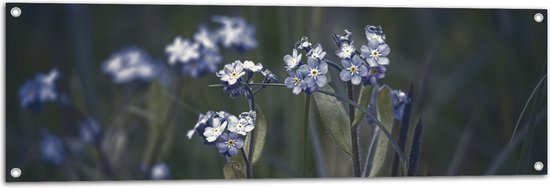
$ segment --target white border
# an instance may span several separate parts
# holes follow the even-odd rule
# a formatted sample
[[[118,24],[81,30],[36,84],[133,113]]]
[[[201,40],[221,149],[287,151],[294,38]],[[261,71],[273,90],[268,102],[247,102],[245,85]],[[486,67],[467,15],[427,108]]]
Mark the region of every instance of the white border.
[[[1,126],[0,151],[2,155],[0,170],[1,187],[7,186],[12,187],[33,187],[37,186],[46,187],[93,187],[97,186],[108,187],[118,187],[122,186],[135,188],[156,186],[167,187],[221,187],[225,188],[234,187],[244,188],[251,187],[256,188],[260,186],[265,187],[296,186],[321,187],[366,187],[387,188],[387,186],[396,187],[458,187],[462,188],[479,187],[493,187],[498,186],[530,188],[539,187],[548,187],[550,180],[549,176],[499,176],[483,177],[479,176],[471,177],[451,177],[397,178],[353,179],[346,178],[342,179],[276,179],[245,181],[231,181],[195,180],[154,182],[142,181],[108,182],[66,183],[15,183],[5,184],[5,136],[5,92],[5,17],[6,6],[4,2],[0,15],[0,23],[3,27],[0,31],[2,48],[0,55],[2,61],[0,73],[0,118]],[[333,6],[348,7],[357,6],[380,7],[416,7],[439,8],[499,8],[522,9],[549,9],[550,0],[535,0],[505,1],[499,0],[491,1],[465,0],[452,2],[436,0],[426,0],[366,1],[354,0],[340,1],[318,0],[314,2],[302,0],[266,0],[262,1],[246,0],[231,1],[213,0],[163,0],[159,1],[149,0],[49,0],[29,0],[15,1],[9,0],[8,3],[75,3],[98,4],[179,4],[204,5],[247,5],[270,6]]]

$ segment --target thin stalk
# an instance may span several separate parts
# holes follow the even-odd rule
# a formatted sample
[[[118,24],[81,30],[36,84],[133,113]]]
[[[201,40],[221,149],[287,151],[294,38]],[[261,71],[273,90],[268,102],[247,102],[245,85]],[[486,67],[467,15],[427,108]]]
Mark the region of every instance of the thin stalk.
[[[372,139],[365,157],[365,163],[362,174],[362,177],[367,177],[370,175],[370,171],[372,167],[372,163],[374,156],[376,147],[378,143],[379,132],[379,128],[375,126]]]
[[[307,150],[306,152],[307,146],[308,131],[309,119],[309,113],[311,96],[310,95],[306,95],[304,111],[304,126],[303,135],[303,149],[302,168],[302,177],[306,178],[306,160]]]
[[[352,123],[354,120],[355,109],[353,105],[349,104],[349,112],[350,128],[351,134],[352,152],[353,172],[355,177],[360,177],[361,175],[360,163],[359,158],[358,149],[357,136],[358,138],[357,130],[357,126],[355,127],[352,126]],[[354,100],[353,93],[353,87],[350,81],[349,83],[348,81],[347,86],[348,96],[349,100],[353,101]]]
[[[252,178],[253,170],[253,155],[255,143],[254,140],[255,140],[254,135],[254,131],[253,129],[250,133],[249,138],[250,136],[249,148],[248,155],[249,163],[245,166],[247,166],[247,174],[249,175],[248,178]],[[250,111],[255,111],[255,104],[254,97],[254,93],[251,88],[247,87],[244,88],[246,88],[248,103]]]
[[[252,174],[250,173],[252,173],[249,169],[251,165],[250,162],[247,157],[245,153],[244,147],[240,149],[242,157],[245,163],[247,169],[246,172],[246,177],[247,179],[251,179],[252,178]]]

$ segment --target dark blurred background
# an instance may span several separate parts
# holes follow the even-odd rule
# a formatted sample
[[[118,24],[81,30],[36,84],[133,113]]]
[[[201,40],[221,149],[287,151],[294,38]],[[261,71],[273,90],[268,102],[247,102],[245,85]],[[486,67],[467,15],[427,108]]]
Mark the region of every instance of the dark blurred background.
[[[116,146],[109,155],[119,179],[137,179],[149,133],[147,122],[144,118],[130,114],[120,114],[121,109],[130,100],[157,100],[146,96],[147,86],[127,86],[113,84],[108,76],[101,72],[100,64],[117,50],[127,46],[139,46],[159,60],[166,61],[164,47],[179,35],[190,39],[201,24],[215,26],[210,20],[213,15],[241,16],[256,27],[259,47],[247,53],[239,53],[232,50],[223,51],[223,65],[238,59],[260,62],[283,80],[286,76],[282,59],[285,54],[291,54],[294,42],[307,35],[312,43],[321,43],[328,54],[327,58],[337,60],[334,52],[337,48],[330,36],[334,32],[341,34],[345,28],[352,32],[356,49],[366,42],[363,28],[367,25],[382,25],[391,49],[390,64],[383,83],[395,89],[407,90],[412,83],[415,89],[414,113],[413,123],[421,117],[424,127],[420,163],[418,175],[429,176],[455,175],[514,174],[546,174],[546,169],[541,172],[534,171],[532,166],[535,161],[547,162],[547,85],[545,80],[538,91],[537,109],[529,106],[517,130],[513,144],[509,144],[515,125],[527,100],[542,76],[546,74],[547,52],[547,20],[537,24],[532,17],[539,12],[547,17],[547,10],[383,8],[315,7],[192,6],[98,5],[25,4],[7,4],[7,10],[15,6],[22,8],[22,15],[15,19],[6,10],[6,175],[14,167],[22,168],[23,176],[16,180],[6,176],[7,181],[79,180],[94,180],[96,163],[88,162],[87,168],[77,164],[76,159],[68,159],[61,165],[46,164],[40,160],[38,143],[42,127],[46,127],[70,144],[76,135],[75,117],[57,105],[46,105],[41,113],[33,113],[19,107],[18,88],[38,72],[46,72],[55,67],[59,68],[61,75],[59,86],[85,114],[95,117],[104,129],[118,134],[116,142],[108,143]],[[278,178],[301,177],[304,95],[292,95],[288,88],[267,88],[258,95],[257,102],[265,114],[268,124],[265,150],[254,171],[256,178]],[[170,167],[171,179],[223,178],[222,168],[224,163],[216,148],[203,145],[199,138],[187,139],[186,132],[195,125],[198,115],[188,108],[180,108],[175,119],[175,129],[171,133],[171,144],[162,160]],[[307,177],[334,177],[351,176],[351,162],[332,142],[315,116],[309,143],[319,146],[308,150]],[[223,110],[236,114],[248,110],[244,98],[232,99],[219,88],[207,87],[219,81],[213,73],[198,79],[186,79],[181,99],[189,106],[201,112],[209,110]],[[359,145],[363,156],[369,141],[371,127],[362,126],[362,137]],[[331,70],[332,80],[331,85],[339,92],[346,91],[336,72]],[[94,161],[97,155],[92,149],[83,161]]]

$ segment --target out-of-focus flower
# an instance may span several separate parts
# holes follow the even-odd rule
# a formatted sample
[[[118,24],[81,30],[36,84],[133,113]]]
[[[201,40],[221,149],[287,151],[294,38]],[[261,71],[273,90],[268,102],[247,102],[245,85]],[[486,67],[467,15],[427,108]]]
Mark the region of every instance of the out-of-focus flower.
[[[41,159],[45,162],[54,164],[58,165],[62,163],[64,160],[64,151],[62,143],[60,139],[56,136],[52,134],[47,130],[44,130],[42,134],[42,138],[40,143],[40,147]]]
[[[292,89],[292,93],[293,93],[296,95],[298,95],[301,91],[306,89],[307,85],[303,80],[304,78],[303,74],[298,70],[294,71],[292,70],[288,70],[287,72],[289,76],[289,77],[286,78],[284,83],[287,88]]]
[[[81,140],[85,143],[92,143],[99,139],[101,132],[101,126],[95,119],[91,117],[88,117],[80,122],[79,123],[79,135]]]
[[[308,63],[309,64],[300,66],[299,70],[301,74],[305,76],[304,81],[306,84],[308,93],[315,91],[318,87],[322,87],[326,85],[327,83],[327,79],[326,75],[328,71],[328,67],[327,63],[321,61],[317,58],[310,58],[308,59]]]
[[[293,69],[299,65],[302,57],[302,54],[299,54],[297,50],[295,49],[293,49],[292,55],[285,55],[283,59],[285,63],[286,66],[284,67],[288,70]]]
[[[150,173],[150,178],[154,180],[161,180],[166,179],[170,177],[170,170],[169,166],[165,163],[163,162],[159,162],[152,167]]]
[[[410,102],[410,98],[403,92],[400,90],[391,90],[392,98],[393,114],[395,119],[401,120],[403,116],[405,105]]]
[[[168,55],[169,56],[168,61],[169,65],[174,65],[177,63],[185,64],[200,57],[199,46],[199,44],[192,41],[188,39],[183,39],[179,36],[175,38],[173,43],[166,46],[165,51]]]
[[[361,48],[361,52],[363,57],[366,58],[367,63],[372,67],[380,65],[384,66],[389,65],[390,62],[388,56],[390,52],[390,49],[388,45],[384,43],[370,43],[367,45],[363,45]]]
[[[216,144],[217,147],[221,155],[225,155],[230,157],[238,154],[238,150],[244,147],[244,142],[242,138],[236,133],[231,132],[229,133],[223,133],[219,138]]]
[[[206,28],[204,27],[199,27],[199,28],[198,32],[194,34],[194,40],[199,44],[200,44],[203,49],[206,49],[212,51],[217,51],[218,49],[217,45],[216,44],[216,36],[212,33]]]
[[[21,107],[28,108],[35,111],[40,111],[42,103],[50,101],[54,101],[58,99],[58,95],[55,89],[55,82],[59,77],[59,71],[56,69],[52,69],[48,74],[38,73],[33,80],[26,81],[24,85],[20,87],[19,92],[20,103]]]
[[[238,60],[230,64],[225,65],[223,70],[220,70],[217,74],[217,76],[221,78],[221,81],[223,81],[230,85],[237,83],[243,75],[245,75],[243,64],[239,61]]]
[[[355,55],[351,60],[349,59],[342,59],[341,64],[342,62],[343,69],[341,70],[340,75],[341,80],[346,82],[351,80],[351,84],[357,85],[361,83],[363,77],[367,76],[368,73],[368,69],[365,64],[363,60],[357,55]]]
[[[308,57],[312,58],[316,58],[320,60],[324,59],[324,58],[326,54],[326,53],[323,49],[321,44],[318,44],[314,47],[316,48],[311,49],[307,54]]]
[[[222,26],[216,33],[216,37],[221,44],[226,48],[234,47],[235,48],[246,51],[257,47],[257,42],[255,38],[255,29],[253,25],[248,25],[243,18],[239,17],[217,16],[213,16],[212,21],[222,24]]]
[[[120,50],[112,54],[107,60],[103,62],[102,67],[102,71],[112,77],[114,83],[126,83],[137,80],[148,81],[158,76],[158,75],[162,69],[159,64],[154,61],[145,51],[139,48],[135,47],[128,47]]]

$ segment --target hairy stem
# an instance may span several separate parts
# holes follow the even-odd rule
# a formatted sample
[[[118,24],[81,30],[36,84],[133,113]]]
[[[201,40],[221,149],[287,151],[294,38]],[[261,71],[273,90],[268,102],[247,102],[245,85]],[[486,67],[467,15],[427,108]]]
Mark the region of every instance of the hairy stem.
[[[306,178],[306,160],[307,150],[306,152],[307,146],[308,131],[309,119],[309,113],[311,96],[310,95],[306,95],[304,111],[304,117],[303,142],[303,148],[302,167],[302,177]]]
[[[349,104],[349,112],[350,126],[351,134],[352,152],[353,172],[355,177],[360,177],[361,175],[360,164],[358,151],[357,136],[358,138],[357,131],[357,126],[355,127],[352,126],[352,122],[354,121],[355,109],[353,105]],[[353,93],[353,87],[350,81],[349,83],[348,81],[347,86],[348,96],[349,100],[354,100]]]
[[[244,148],[242,148],[240,149],[243,160],[245,163],[247,169],[246,172],[246,177],[247,179],[251,179],[252,177],[252,173],[250,169],[249,169],[251,165],[250,162],[249,158],[246,157],[248,156],[246,156]]]

